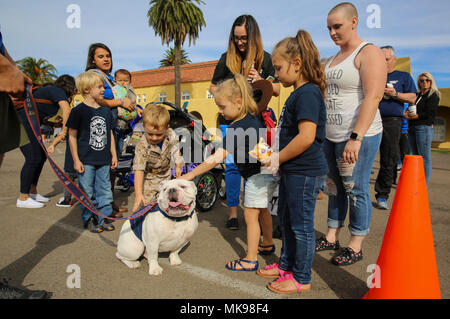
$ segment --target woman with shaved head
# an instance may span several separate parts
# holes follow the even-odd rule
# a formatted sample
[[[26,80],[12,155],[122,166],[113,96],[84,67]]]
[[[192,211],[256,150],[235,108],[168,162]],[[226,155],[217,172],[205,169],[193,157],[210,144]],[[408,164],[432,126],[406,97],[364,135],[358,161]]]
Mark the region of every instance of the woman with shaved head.
[[[329,168],[327,184],[336,185],[336,191],[329,194],[328,215],[328,230],[326,235],[316,241],[316,251],[327,250],[338,250],[340,247],[338,239],[340,230],[344,225],[348,210],[350,217],[349,229],[351,234],[349,245],[330,261],[337,265],[350,265],[362,259],[362,242],[368,234],[372,210],[372,205],[369,191],[370,171],[381,141],[382,123],[378,109],[378,105],[383,96],[387,73],[385,58],[381,50],[377,47],[360,39],[357,33],[358,14],[354,5],[348,2],[337,4],[329,13],[327,19],[327,26],[331,38],[340,49],[338,53],[327,61],[325,68],[328,86],[327,95],[327,114],[326,137],[324,149]]]

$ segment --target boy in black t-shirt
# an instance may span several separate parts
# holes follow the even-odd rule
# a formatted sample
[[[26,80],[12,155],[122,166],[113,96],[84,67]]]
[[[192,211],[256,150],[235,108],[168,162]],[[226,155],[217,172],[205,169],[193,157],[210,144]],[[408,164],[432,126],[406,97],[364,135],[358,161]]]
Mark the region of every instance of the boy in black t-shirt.
[[[112,212],[112,205],[113,197],[110,185],[110,168],[114,169],[117,165],[117,157],[112,128],[112,115],[110,110],[106,107],[98,105],[97,101],[103,98],[104,91],[103,80],[99,75],[91,72],[86,72],[79,75],[76,79],[76,86],[86,100],[71,110],[67,125],[69,132],[69,144],[74,163],[74,168],[77,173],[80,187],[103,216],[110,216]],[[110,231],[114,230],[114,226],[104,223],[104,218],[98,215],[94,217],[92,211],[81,205],[83,225],[92,232],[99,233],[105,230]]]

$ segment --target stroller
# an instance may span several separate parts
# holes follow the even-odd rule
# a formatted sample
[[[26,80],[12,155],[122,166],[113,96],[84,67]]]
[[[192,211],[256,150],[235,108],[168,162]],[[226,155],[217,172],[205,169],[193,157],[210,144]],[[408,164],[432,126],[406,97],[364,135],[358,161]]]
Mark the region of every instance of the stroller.
[[[171,103],[167,102],[152,102],[146,105],[155,104],[162,104],[169,107],[170,119],[170,126],[178,136],[180,141],[180,150],[184,159],[185,164],[182,169],[182,173],[184,174],[192,170],[207,158],[208,155],[213,153],[216,145],[210,140],[211,136],[204,126],[201,121],[194,116]],[[196,208],[204,212],[211,210],[218,198],[224,195],[223,186],[225,168],[223,164],[219,164],[217,167],[210,171],[196,177],[193,181],[197,185]],[[128,191],[130,187],[134,185],[134,174],[132,170],[135,146],[140,138],[144,133],[142,123],[142,119],[139,117],[130,124],[132,130],[125,140],[125,153],[120,156],[116,170],[116,175],[118,179],[117,188],[123,191]],[[174,169],[171,176],[174,176]]]

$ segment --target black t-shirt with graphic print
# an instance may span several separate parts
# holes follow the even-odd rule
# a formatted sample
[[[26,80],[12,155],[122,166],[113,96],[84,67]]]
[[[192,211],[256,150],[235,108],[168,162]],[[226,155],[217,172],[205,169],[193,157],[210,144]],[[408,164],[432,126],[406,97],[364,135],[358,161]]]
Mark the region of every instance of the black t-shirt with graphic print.
[[[91,165],[95,166],[106,165],[110,165],[112,160],[111,147],[111,137],[112,117],[110,109],[104,106],[100,106],[99,108],[94,108],[82,103],[81,103],[71,110],[67,123],[68,128],[76,129],[78,131],[77,142],[78,155],[81,162],[85,165]]]

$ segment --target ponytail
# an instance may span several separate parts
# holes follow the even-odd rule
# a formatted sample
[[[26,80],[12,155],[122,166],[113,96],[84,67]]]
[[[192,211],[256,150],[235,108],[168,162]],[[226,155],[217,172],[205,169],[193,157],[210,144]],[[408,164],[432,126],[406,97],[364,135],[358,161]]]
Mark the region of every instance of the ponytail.
[[[238,87],[239,87],[240,95],[242,99],[242,104],[241,115],[249,113],[254,116],[258,115],[259,111],[259,110],[256,103],[253,98],[253,92],[247,80],[243,75],[239,74],[235,74],[234,76],[234,80]]]
[[[240,116],[244,115],[248,113],[254,116],[258,115],[259,111],[256,103],[253,98],[253,92],[251,87],[244,76],[238,73],[232,78],[219,83],[216,90],[215,95],[216,96],[224,95],[228,98],[234,101],[240,97],[242,101],[242,106]]]
[[[290,61],[297,57],[301,58],[302,64],[302,74],[305,79],[306,80],[316,85],[321,91],[323,96],[326,96],[327,83],[324,69],[320,61],[320,55],[309,33],[304,30],[299,30],[296,35],[296,37],[289,37],[282,40],[275,46],[273,54],[276,52],[280,54]]]

